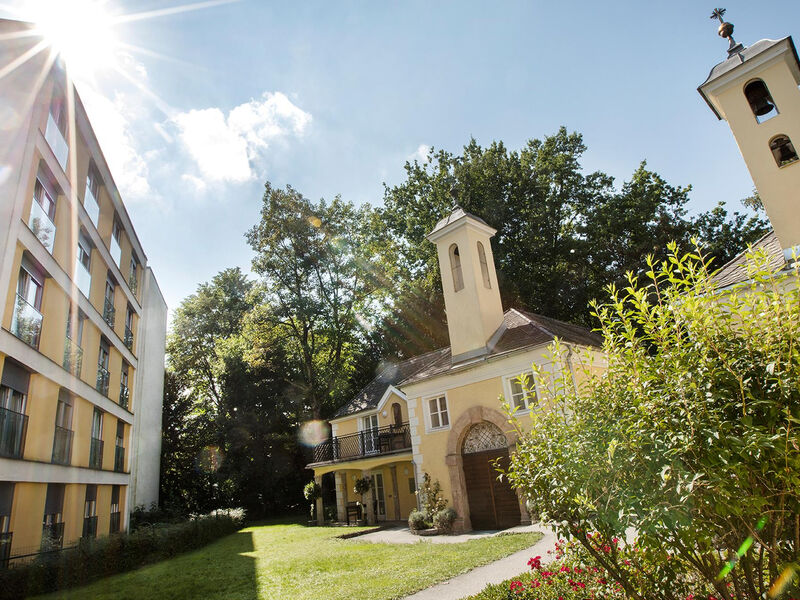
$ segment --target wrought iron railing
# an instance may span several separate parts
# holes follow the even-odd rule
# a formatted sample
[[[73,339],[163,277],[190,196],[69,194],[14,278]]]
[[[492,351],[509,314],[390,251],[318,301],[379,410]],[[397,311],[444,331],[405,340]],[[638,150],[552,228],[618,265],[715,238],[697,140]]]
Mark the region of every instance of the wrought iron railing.
[[[97,526],[98,516],[91,516],[89,517],[84,517],[82,536],[82,538],[95,538],[97,533]]]
[[[28,418],[26,415],[4,408],[0,408],[0,456],[11,458],[22,458],[24,450]]]
[[[98,370],[97,374],[96,387],[97,391],[98,391],[104,395],[108,396],[110,375],[109,370],[104,367],[98,365]]]
[[[393,425],[365,430],[355,434],[334,437],[316,446],[313,450],[313,462],[331,462],[352,460],[364,457],[393,453],[411,449],[411,437],[408,422],[397,426]]]
[[[131,272],[129,275],[128,282],[129,288],[134,295],[137,296],[138,286],[138,279],[135,272]]]
[[[127,348],[132,351],[134,339],[134,335],[130,328],[126,324],[125,328],[124,343]]]
[[[6,568],[8,565],[13,536],[13,532],[6,532],[4,533],[0,533],[0,568]]]
[[[119,401],[119,405],[123,408],[128,409],[129,403],[129,388],[123,384],[121,384],[120,389]]]
[[[122,446],[116,445],[115,450],[114,471],[119,472],[124,472],[125,452],[125,448]]]
[[[83,355],[83,349],[76,343],[68,337],[65,337],[65,343],[63,365],[64,369],[65,369],[77,377],[80,377]]]
[[[89,467],[96,469],[102,469],[104,441],[96,438],[92,438],[90,444]]]
[[[44,524],[43,527],[41,545],[41,552],[48,552],[56,550],[60,550],[63,546],[64,530],[64,522]]]
[[[42,314],[23,297],[17,294],[12,318],[11,331],[14,335],[34,348],[38,348],[42,325]]]
[[[121,512],[112,512],[110,515],[110,523],[109,532],[110,534],[119,533],[121,529]]]
[[[71,461],[72,442],[74,433],[68,429],[57,426],[55,428],[52,456],[52,462],[64,465],[69,465]]]
[[[105,298],[104,303],[103,318],[109,326],[113,329],[114,327],[116,310],[112,302],[109,298]]]

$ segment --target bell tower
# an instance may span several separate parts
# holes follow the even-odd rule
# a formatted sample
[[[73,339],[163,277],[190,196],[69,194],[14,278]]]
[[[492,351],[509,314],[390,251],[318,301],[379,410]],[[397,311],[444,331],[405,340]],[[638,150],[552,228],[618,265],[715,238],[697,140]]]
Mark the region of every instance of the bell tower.
[[[792,249],[800,244],[800,161],[798,154],[800,138],[800,61],[791,36],[777,40],[760,40],[748,48],[736,43],[733,38],[733,25],[723,21],[725,9],[716,9],[710,18],[720,20],[719,35],[729,40],[728,58],[714,67],[707,79],[698,89],[717,117],[728,122],[760,196],[785,255],[790,258]]]
[[[480,218],[465,211],[456,204],[449,215],[440,221],[427,236],[428,240],[436,244],[443,288],[452,358],[453,363],[484,355],[488,350],[487,343],[503,322],[503,313],[490,240],[496,232]]]

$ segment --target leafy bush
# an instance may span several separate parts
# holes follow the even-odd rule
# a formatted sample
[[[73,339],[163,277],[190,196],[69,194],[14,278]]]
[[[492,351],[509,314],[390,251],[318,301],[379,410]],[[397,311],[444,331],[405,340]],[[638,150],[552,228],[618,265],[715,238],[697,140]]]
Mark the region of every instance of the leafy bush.
[[[321,486],[314,481],[309,481],[304,487],[303,494],[306,499],[313,504],[322,494],[322,490]]]
[[[432,522],[435,515],[447,507],[447,500],[441,496],[441,487],[438,480],[432,481],[429,474],[426,471],[423,475],[423,480],[422,484],[417,492],[420,498],[420,502],[427,522]]]
[[[456,511],[452,508],[446,508],[436,513],[433,518],[433,525],[439,532],[447,534],[452,533],[453,525],[457,517]]]
[[[142,505],[136,506],[132,512],[130,518],[130,531],[133,531],[144,525],[149,525],[169,523],[176,523],[184,521],[190,516],[186,513],[174,508],[157,506],[154,502],[149,509]]]
[[[554,360],[571,360],[581,378],[573,381],[568,368],[559,381],[539,371],[550,410],[535,412],[525,432],[517,423],[520,438],[508,472],[510,482],[526,496],[542,519],[576,541],[635,599],[684,600],[685,595],[673,585],[675,581],[703,582],[719,598],[740,600],[758,597],[778,581],[790,581],[800,544],[800,442],[797,425],[800,419],[800,296],[797,267],[783,273],[770,270],[764,252],[753,254],[749,282],[728,290],[716,289],[700,251],[681,256],[673,243],[667,260],[657,265],[650,259],[644,284],[631,275],[625,289],[610,288],[610,302],[593,306],[604,336],[607,367],[599,376],[593,366],[556,345]],[[644,582],[626,570],[620,554],[601,551],[630,527],[636,530],[639,551],[650,567]],[[593,539],[580,534],[586,531],[598,531]]]
[[[408,519],[409,529],[416,531],[429,528],[432,525],[426,520],[426,516],[424,512],[417,510],[412,510]]]
[[[129,534],[117,534],[93,540],[80,540],[78,547],[51,554],[41,555],[32,562],[0,570],[0,599],[15,599],[86,584],[100,578],[134,569],[144,565],[166,559],[181,553],[204,546],[241,528],[245,517],[243,509],[220,510],[179,523],[155,525],[144,525]]]
[[[356,478],[354,485],[354,492],[362,497],[372,488],[373,482],[372,478],[366,477]]]

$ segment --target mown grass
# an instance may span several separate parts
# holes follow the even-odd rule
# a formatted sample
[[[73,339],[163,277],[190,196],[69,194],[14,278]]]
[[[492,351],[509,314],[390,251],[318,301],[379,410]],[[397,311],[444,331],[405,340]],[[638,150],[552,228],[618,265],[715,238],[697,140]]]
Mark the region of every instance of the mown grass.
[[[339,528],[317,528],[285,523],[249,527],[199,550],[134,571],[106,578],[87,586],[39,597],[39,600],[71,599],[121,600],[146,598],[150,600],[187,600],[197,598],[204,600],[303,600],[307,599],[346,600],[357,598],[380,600],[399,598],[532,545],[542,536],[536,533],[506,535],[469,541],[457,544],[437,544],[426,542],[410,545],[370,544],[355,538],[347,540],[336,539],[338,535],[350,531]]]

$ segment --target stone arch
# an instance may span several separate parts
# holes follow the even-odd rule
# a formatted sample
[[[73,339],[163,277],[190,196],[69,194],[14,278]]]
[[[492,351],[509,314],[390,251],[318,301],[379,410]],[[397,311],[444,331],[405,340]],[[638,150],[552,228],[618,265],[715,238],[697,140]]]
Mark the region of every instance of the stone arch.
[[[509,453],[513,452],[516,446],[517,437],[515,431],[510,431],[507,417],[497,409],[481,406],[473,406],[464,412],[451,426],[448,438],[445,458],[449,473],[452,493],[452,504],[454,509],[459,515],[455,525],[457,529],[463,531],[472,531],[467,494],[466,483],[463,471],[463,461],[461,452],[465,438],[472,426],[485,421],[497,426],[505,435],[508,446]],[[520,502],[523,522],[529,522],[529,518],[523,501]]]

